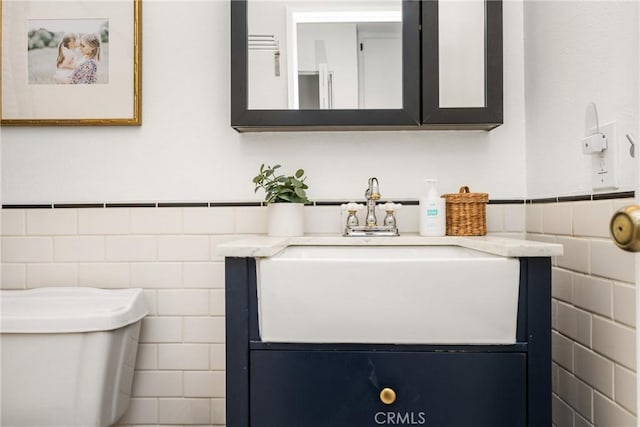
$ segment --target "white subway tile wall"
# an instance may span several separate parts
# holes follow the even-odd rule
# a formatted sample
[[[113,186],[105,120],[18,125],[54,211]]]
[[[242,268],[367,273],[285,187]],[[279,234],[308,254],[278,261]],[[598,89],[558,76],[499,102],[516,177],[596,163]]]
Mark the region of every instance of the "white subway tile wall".
[[[225,400],[224,259],[214,252],[219,243],[249,236],[241,233],[264,233],[266,229],[265,209],[258,207],[217,207],[213,208],[93,208],[5,209],[1,211],[2,252],[1,289],[26,289],[50,286],[89,286],[103,288],[143,287],[150,314],[143,321],[133,386],[133,396],[130,408],[120,421],[120,426],[156,425],[169,426],[217,426],[225,424]]]
[[[504,210],[502,205],[487,205],[487,228],[488,232],[490,232],[497,229],[501,229],[504,222]]]
[[[77,234],[78,223],[76,210],[60,209],[53,210],[49,209],[33,209],[26,212],[26,231],[28,235],[73,235]]]
[[[553,314],[552,355],[554,372],[553,422],[556,427],[589,427],[600,426],[633,427],[637,425],[635,358],[636,354],[635,323],[635,256],[618,249],[609,238],[608,225],[613,212],[620,207],[634,203],[633,199],[527,204],[526,226],[527,238],[564,244],[564,255],[554,260],[552,278]]]
[[[224,258],[217,254],[216,246],[221,243],[266,232],[266,208],[249,206],[203,208],[99,208],[1,209],[2,255],[2,289],[25,289],[44,286],[91,286],[105,288],[143,287],[150,314],[143,321],[135,374],[131,407],[120,421],[119,427],[156,426],[221,426],[225,424],[225,401]],[[491,204],[487,206],[488,232],[520,238],[528,231],[533,239],[555,242],[556,234],[542,234],[543,229],[557,231],[562,239],[572,239],[577,251],[567,247],[562,262],[554,260],[554,324],[558,325],[553,334],[554,381],[554,422],[560,427],[575,419],[576,426],[591,426],[595,418],[616,421],[635,414],[635,373],[629,363],[628,344],[620,343],[605,351],[594,349],[590,344],[607,346],[611,339],[627,339],[634,326],[635,309],[629,302],[635,294],[635,287],[627,272],[620,277],[592,276],[592,263],[601,274],[608,274],[608,268],[589,258],[591,240],[607,243],[596,229],[585,237],[567,230],[567,222],[577,228],[576,213],[589,209],[590,204],[581,202],[580,211],[564,205],[555,213],[551,205]],[[306,232],[340,234],[345,227],[339,206],[305,207]],[[418,206],[405,206],[396,214],[401,232],[418,232]],[[612,202],[594,202],[599,211],[611,212]],[[599,253],[617,260],[615,251],[603,245]],[[609,309],[599,298],[606,294]],[[548,222],[556,218],[560,223],[553,226]],[[578,226],[588,230],[589,224],[583,222]]]
[[[125,208],[111,209],[95,208],[78,209],[78,234],[83,235],[126,235],[131,233],[131,209]]]

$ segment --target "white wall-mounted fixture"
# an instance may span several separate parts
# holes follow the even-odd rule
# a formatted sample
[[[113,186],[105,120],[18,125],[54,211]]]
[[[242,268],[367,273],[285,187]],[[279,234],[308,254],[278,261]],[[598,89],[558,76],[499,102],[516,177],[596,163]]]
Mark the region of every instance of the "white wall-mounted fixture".
[[[591,173],[592,179],[592,186],[594,190],[603,189],[616,189],[619,187],[618,180],[618,165],[616,137],[616,122],[612,122],[604,125],[600,128],[601,139],[604,139],[606,146],[600,152],[592,154],[592,169]]]
[[[582,142],[582,150],[584,154],[596,154],[600,153],[607,148],[608,143],[605,134],[598,132],[594,134],[584,138]]]
[[[592,159],[591,174],[592,188],[595,190],[618,189],[618,179],[617,174],[618,168],[617,161],[616,126],[616,122],[611,122],[600,127],[596,105],[592,102],[592,106],[595,119],[595,128],[588,129],[587,136],[581,140],[581,146],[583,154],[590,155]]]

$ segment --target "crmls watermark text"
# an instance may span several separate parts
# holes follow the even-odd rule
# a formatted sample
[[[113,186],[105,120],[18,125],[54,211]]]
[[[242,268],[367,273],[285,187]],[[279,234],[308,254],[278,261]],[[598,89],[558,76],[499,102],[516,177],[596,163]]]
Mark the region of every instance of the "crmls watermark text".
[[[379,425],[424,425],[426,422],[426,416],[425,412],[377,412],[374,416],[375,423]]]

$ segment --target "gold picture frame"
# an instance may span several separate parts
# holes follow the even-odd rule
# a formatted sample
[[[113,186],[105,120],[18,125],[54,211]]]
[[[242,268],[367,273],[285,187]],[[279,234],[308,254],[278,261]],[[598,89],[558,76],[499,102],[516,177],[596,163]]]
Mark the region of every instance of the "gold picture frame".
[[[142,0],[62,0],[56,1],[0,0],[0,16],[2,24],[0,55],[1,61],[0,84],[1,88],[0,121],[1,126],[96,126],[141,125],[141,16]]]

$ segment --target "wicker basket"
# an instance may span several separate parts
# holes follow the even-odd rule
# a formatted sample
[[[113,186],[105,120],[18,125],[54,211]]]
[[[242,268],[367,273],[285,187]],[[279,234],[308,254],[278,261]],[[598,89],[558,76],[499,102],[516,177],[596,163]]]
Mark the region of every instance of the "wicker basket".
[[[485,235],[487,231],[486,226],[486,206],[488,199],[488,193],[471,193],[468,186],[464,186],[460,188],[459,193],[445,194],[441,197],[445,198],[446,204],[446,234],[454,236],[478,236]]]

